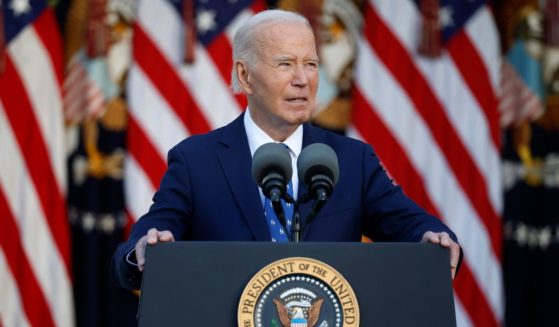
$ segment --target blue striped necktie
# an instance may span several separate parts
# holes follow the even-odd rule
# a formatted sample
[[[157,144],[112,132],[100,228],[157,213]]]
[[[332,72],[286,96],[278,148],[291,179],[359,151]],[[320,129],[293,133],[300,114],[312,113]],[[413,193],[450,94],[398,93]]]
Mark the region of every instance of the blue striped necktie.
[[[294,204],[288,203],[282,199],[281,201],[285,216],[287,231],[281,225],[280,221],[275,212],[273,208],[271,200],[267,197],[264,204],[265,208],[265,214],[269,229],[272,242],[289,242],[289,236],[291,233],[291,229],[292,219],[294,211]],[[291,180],[287,186],[287,191],[292,198],[293,194],[293,188]]]

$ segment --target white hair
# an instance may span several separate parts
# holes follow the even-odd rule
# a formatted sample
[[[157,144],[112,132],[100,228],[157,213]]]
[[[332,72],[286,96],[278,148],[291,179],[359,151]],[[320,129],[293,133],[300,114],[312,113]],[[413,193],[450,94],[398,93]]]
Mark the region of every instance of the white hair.
[[[239,61],[244,61],[246,65],[251,66],[256,62],[256,34],[259,30],[258,26],[265,24],[270,24],[286,22],[287,23],[297,23],[306,25],[310,30],[312,28],[308,20],[303,16],[294,12],[276,9],[263,11],[249,18],[237,31],[233,40],[233,64],[231,82],[233,92],[237,94],[243,91],[238,80],[236,72],[235,63]]]

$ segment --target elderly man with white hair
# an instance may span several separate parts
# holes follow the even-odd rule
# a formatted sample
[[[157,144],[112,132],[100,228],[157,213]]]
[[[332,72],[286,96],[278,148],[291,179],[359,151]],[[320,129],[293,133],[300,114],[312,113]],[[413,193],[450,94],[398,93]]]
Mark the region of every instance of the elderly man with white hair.
[[[438,219],[428,214],[407,197],[388,177],[371,147],[365,143],[326,131],[308,124],[316,104],[319,59],[313,32],[307,19],[296,13],[278,10],[267,10],[253,16],[237,32],[234,39],[232,82],[234,91],[244,93],[248,100],[248,108],[240,116],[228,125],[203,135],[195,135],[184,140],[171,149],[168,156],[168,167],[149,211],[134,225],[128,241],[120,245],[113,259],[112,275],[120,285],[127,288],[138,288],[145,263],[145,249],[147,244],[180,240],[231,241],[288,241],[293,237],[290,228],[293,216],[287,215],[287,225],[280,224],[277,216],[266,208],[267,200],[254,180],[251,171],[253,154],[261,146],[271,142],[282,143],[287,147],[295,171],[297,159],[304,148],[315,143],[327,144],[337,155],[339,167],[339,179],[328,200],[309,225],[305,220],[312,208],[308,203],[299,206],[303,227],[301,241],[359,242],[364,235],[377,241],[428,242],[439,244],[450,249],[450,267],[453,277],[460,258],[460,248],[453,232]],[[294,173],[289,185],[291,194],[296,199],[307,193],[307,185]]]

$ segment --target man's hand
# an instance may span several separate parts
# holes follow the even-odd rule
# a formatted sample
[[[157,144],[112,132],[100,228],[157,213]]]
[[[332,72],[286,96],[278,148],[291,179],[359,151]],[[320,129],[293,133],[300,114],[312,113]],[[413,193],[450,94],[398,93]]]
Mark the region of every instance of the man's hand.
[[[159,231],[155,228],[153,228],[148,231],[146,235],[139,239],[135,246],[135,252],[139,271],[143,271],[145,263],[145,252],[147,244],[153,245],[159,242],[175,242],[173,234],[169,231]]]
[[[450,249],[450,263],[452,278],[453,279],[455,278],[456,272],[457,267],[460,255],[460,246],[455,242],[451,239],[447,232],[442,232],[437,233],[429,231],[424,234],[422,238],[422,242],[426,242],[435,244],[439,244],[443,247]]]

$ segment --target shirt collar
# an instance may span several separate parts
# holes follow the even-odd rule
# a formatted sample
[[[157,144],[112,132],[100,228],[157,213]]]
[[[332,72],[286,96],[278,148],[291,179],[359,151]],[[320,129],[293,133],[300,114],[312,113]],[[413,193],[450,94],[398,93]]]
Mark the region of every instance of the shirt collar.
[[[291,135],[282,143],[287,145],[292,159],[292,165],[293,173],[291,180],[293,187],[293,196],[297,200],[299,184],[297,165],[297,159],[302,149],[303,133],[303,127],[301,124],[292,135]],[[247,108],[244,115],[244,125],[252,157],[256,150],[266,143],[276,142],[260,128],[256,124],[251,117],[249,108]],[[262,203],[264,203],[264,196],[261,189],[259,188]]]
[[[251,153],[252,156],[258,148],[266,143],[274,142],[279,143],[275,141],[260,128],[252,119],[250,114],[250,110],[248,107],[244,116],[244,124],[246,132]],[[304,126],[300,125],[293,134],[288,137],[285,141],[280,143],[286,144],[289,148],[292,158],[296,160],[300,153],[302,149],[303,133],[303,127]]]

